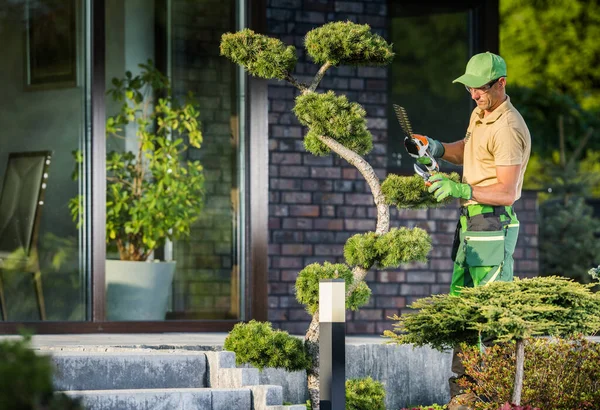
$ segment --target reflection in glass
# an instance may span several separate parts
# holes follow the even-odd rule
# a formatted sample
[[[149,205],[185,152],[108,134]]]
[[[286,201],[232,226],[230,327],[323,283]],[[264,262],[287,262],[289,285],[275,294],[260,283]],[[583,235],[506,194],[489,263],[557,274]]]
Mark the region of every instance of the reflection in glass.
[[[452,80],[462,74],[469,55],[469,11],[453,12],[415,5],[403,7],[399,4],[392,8],[392,15],[390,23],[390,39],[394,46],[395,58],[390,67],[390,95],[388,132],[389,136],[388,167],[390,172],[412,173],[412,160],[405,152],[403,145],[403,135],[392,109],[392,103],[405,107],[412,124],[413,131],[446,142],[451,142],[463,138],[469,118],[471,106],[462,86],[456,84],[452,84]],[[449,164],[444,163],[444,169],[447,173],[450,169]]]
[[[240,317],[240,253],[239,198],[238,181],[242,179],[238,164],[240,160],[238,108],[240,104],[236,72],[231,63],[219,56],[220,36],[225,32],[235,30],[236,2],[172,0],[106,0],[107,52],[106,56],[107,89],[112,87],[111,78],[121,78],[128,70],[134,76],[140,73],[139,64],[152,59],[160,71],[170,77],[174,100],[181,101],[191,92],[198,103],[203,139],[200,149],[192,147],[178,156],[181,161],[198,161],[203,165],[204,185],[204,205],[199,219],[192,225],[190,238],[177,239],[154,252],[150,259],[175,261],[176,267],[173,280],[159,286],[168,287],[169,295],[166,314],[153,317],[134,318],[108,315],[110,320],[233,319]],[[134,129],[126,126],[124,139],[107,138],[107,152],[115,151],[120,152],[133,151],[137,143]],[[131,293],[125,292],[118,296],[107,288],[107,306],[132,301]],[[119,111],[120,103],[107,100],[107,116],[113,116]],[[116,250],[108,248],[108,259],[120,259]],[[148,284],[131,284],[127,286],[144,287]],[[190,139],[184,135],[184,143]]]
[[[0,37],[3,45],[0,63],[0,77],[2,84],[2,98],[0,102],[0,197],[0,298],[3,320],[20,322],[41,320],[65,321],[86,319],[87,283],[87,261],[84,253],[87,243],[85,227],[78,229],[71,219],[68,203],[71,198],[84,193],[82,187],[86,185],[85,175],[79,183],[70,177],[74,166],[72,151],[83,149],[86,139],[86,113],[87,89],[84,82],[86,36],[83,1],[67,0],[52,0],[36,1],[0,0]]]

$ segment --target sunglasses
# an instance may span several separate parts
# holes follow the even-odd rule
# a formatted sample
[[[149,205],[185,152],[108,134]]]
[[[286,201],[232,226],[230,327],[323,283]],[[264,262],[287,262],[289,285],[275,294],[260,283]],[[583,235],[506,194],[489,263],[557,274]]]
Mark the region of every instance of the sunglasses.
[[[465,86],[466,90],[470,93],[474,92],[487,93],[493,86],[496,83],[503,77],[500,77],[482,86],[477,88],[473,88],[468,86]]]

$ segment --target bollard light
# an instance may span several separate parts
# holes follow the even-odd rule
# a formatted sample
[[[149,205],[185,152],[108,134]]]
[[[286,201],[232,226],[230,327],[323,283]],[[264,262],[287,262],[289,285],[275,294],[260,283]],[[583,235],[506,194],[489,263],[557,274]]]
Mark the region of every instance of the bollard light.
[[[319,284],[319,327],[320,331],[319,342],[319,370],[320,392],[320,410],[345,410],[345,404],[345,281],[341,279],[322,279]]]

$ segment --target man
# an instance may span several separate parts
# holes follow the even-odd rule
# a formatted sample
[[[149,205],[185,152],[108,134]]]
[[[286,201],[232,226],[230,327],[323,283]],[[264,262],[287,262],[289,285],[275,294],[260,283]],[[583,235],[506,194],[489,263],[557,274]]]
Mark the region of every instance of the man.
[[[431,154],[436,158],[441,158],[454,164],[463,165],[462,183],[457,183],[439,174],[431,175],[429,191],[440,201],[450,196],[461,199],[460,217],[455,235],[452,256],[454,266],[450,293],[458,295],[461,287],[481,286],[494,281],[511,281],[513,277],[513,255],[519,231],[519,222],[511,205],[520,198],[524,175],[530,154],[531,140],[529,131],[522,117],[512,104],[505,90],[507,73],[505,61],[500,56],[488,52],[475,55],[468,62],[465,73],[452,82],[464,84],[477,106],[472,112],[465,138],[453,143],[444,143],[428,138]],[[448,410],[465,410],[470,408],[456,404],[456,397],[462,393],[455,380],[465,376],[464,369],[455,349],[451,370],[458,375],[450,380],[451,402]]]

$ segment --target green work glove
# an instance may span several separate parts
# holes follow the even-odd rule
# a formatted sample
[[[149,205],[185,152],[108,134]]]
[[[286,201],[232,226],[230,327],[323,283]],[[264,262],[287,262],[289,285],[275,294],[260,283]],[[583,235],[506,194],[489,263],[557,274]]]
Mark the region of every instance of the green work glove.
[[[440,202],[450,196],[467,200],[472,199],[472,188],[469,184],[457,183],[441,174],[437,173],[432,176],[427,180],[433,184],[427,190],[434,195],[437,201]]]
[[[426,136],[427,139],[429,143],[429,145],[428,149],[431,155],[435,158],[442,158],[445,153],[445,149],[442,143],[441,142]]]

